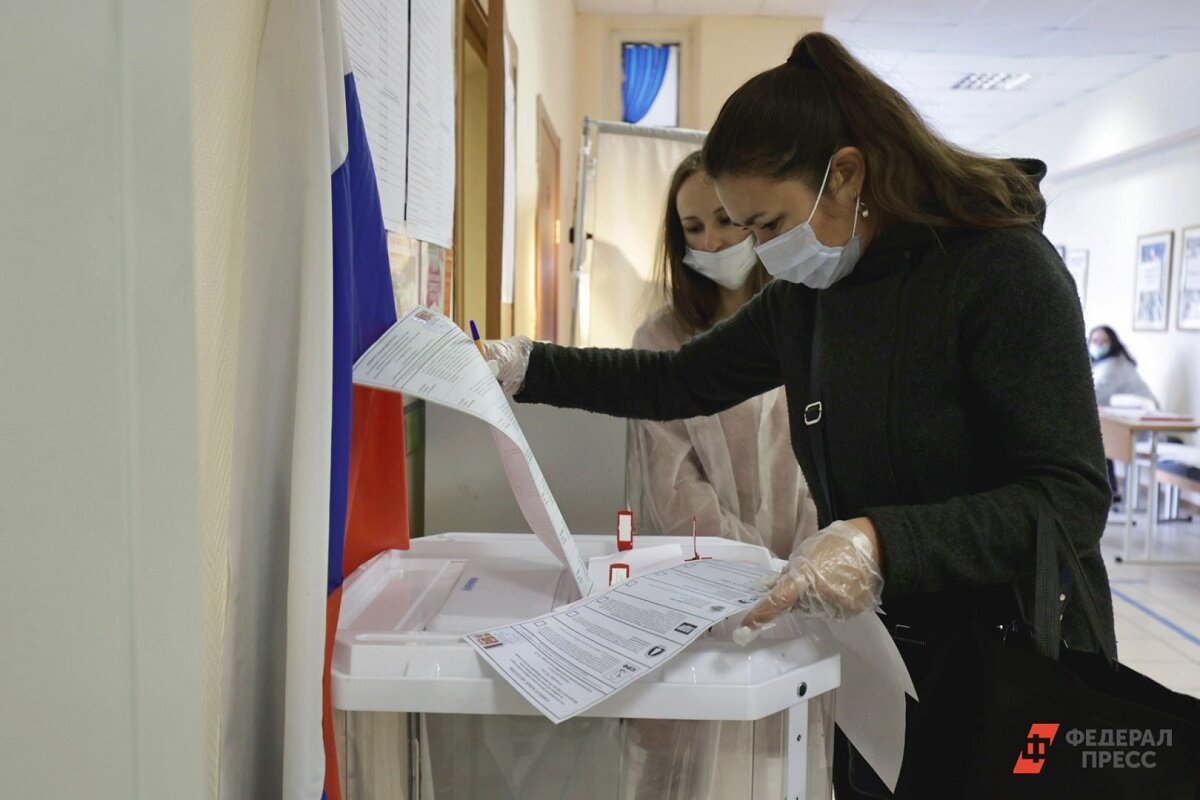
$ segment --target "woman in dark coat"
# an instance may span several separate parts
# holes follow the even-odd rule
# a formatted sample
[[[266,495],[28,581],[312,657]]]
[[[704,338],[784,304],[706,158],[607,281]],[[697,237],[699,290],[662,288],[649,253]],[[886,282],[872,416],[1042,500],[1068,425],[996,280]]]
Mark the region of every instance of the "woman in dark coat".
[[[752,78],[727,100],[704,146],[704,164],[730,217],[756,235],[759,258],[776,279],[734,316],[675,352],[567,348],[517,339],[490,345],[502,382],[518,401],[582,408],[620,416],[664,420],[712,414],[782,384],[787,392],[792,447],[817,500],[821,529],[794,557],[770,596],[746,618],[750,630],[791,609],[835,619],[881,606],[923,701],[909,707],[909,733],[897,796],[954,796],[973,732],[961,724],[974,694],[970,676],[930,655],[952,651],[969,626],[1006,627],[1032,615],[1036,517],[1045,508],[1069,531],[1100,604],[1103,637],[1114,647],[1108,581],[1099,548],[1110,500],[1080,308],[1071,277],[1040,229],[1045,204],[1036,186],[1044,170],[1039,162],[992,159],[964,151],[937,137],[903,98],[825,34],[809,34],[799,41],[785,64]],[[834,760],[838,799],[871,796],[871,777],[843,739]],[[1069,648],[1099,649],[1069,589],[1062,594],[1063,637]]]

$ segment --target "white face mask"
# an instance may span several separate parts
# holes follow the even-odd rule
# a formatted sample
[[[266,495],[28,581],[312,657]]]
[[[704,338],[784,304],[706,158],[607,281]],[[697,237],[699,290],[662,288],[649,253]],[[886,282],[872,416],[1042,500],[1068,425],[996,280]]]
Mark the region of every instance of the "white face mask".
[[[754,267],[758,262],[758,257],[755,252],[753,236],[747,236],[744,240],[735,245],[716,252],[701,251],[688,247],[682,262],[728,290],[736,290],[744,285]]]
[[[818,240],[810,224],[826,185],[832,162],[831,157],[812,211],[806,221],[761,245],[755,246],[755,251],[767,270],[773,277],[819,289],[828,288],[852,271],[860,256],[860,241],[856,234],[859,206],[858,197],[856,201],[851,238],[845,246],[826,246]]]
[[[1111,347],[1106,344],[1089,344],[1088,348],[1091,359],[1098,361],[1103,359],[1109,355]]]

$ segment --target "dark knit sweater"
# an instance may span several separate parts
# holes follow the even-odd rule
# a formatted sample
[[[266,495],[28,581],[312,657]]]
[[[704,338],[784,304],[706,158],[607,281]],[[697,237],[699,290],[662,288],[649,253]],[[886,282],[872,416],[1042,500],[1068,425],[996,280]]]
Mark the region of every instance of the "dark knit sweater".
[[[1070,277],[1051,244],[1032,226],[989,231],[929,228],[897,222],[874,239],[851,274],[829,289],[819,291],[775,280],[732,317],[673,353],[535,345],[518,401],[581,408],[617,416],[663,420],[713,414],[781,384],[786,387],[793,450],[813,490],[823,526],[830,522],[802,417],[808,402],[814,311],[819,303],[816,334],[823,349],[823,409],[835,502],[841,518],[870,517],[881,539],[885,582],[883,607],[891,618],[936,619],[981,597],[1011,597],[1014,581],[1031,618],[1036,498],[1042,495],[1071,534],[1100,605],[1104,637],[1113,642],[1111,595],[1098,544],[1111,502],[1079,302]],[[1067,601],[1063,638],[1073,647],[1095,649],[1079,604]]]

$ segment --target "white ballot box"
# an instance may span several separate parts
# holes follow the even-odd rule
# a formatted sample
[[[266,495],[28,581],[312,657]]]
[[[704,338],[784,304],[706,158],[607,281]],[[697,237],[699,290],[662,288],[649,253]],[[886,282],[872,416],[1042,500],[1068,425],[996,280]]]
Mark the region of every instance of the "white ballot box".
[[[415,540],[408,551],[387,551],[363,566],[345,582],[331,670],[332,692],[344,795],[349,800],[585,800],[745,798],[779,800],[829,796],[833,732],[833,697],[842,677],[836,642],[822,622],[789,614],[745,648],[730,639],[740,615],[720,623],[666,663],[579,714],[556,725],[541,714],[464,641],[463,635],[535,618],[578,599],[573,580],[543,544],[531,534],[449,533]],[[701,536],[696,549],[701,557],[770,569],[782,566],[762,547]],[[614,536],[574,536],[584,559],[612,556],[617,550]],[[690,537],[640,538],[639,546],[678,544],[686,555],[694,551]]]

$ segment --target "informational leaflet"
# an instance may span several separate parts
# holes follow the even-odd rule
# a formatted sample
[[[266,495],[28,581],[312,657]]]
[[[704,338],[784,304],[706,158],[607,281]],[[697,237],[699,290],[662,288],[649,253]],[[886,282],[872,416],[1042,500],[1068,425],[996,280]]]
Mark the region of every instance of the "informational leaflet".
[[[533,705],[556,724],[587,710],[675,657],[710,628],[729,617],[749,610],[766,594],[764,579],[775,573],[746,563],[711,560],[688,561],[631,579],[601,593],[535,619],[468,635],[467,642]]]
[[[454,215],[455,181],[455,151],[454,4],[445,0],[411,0],[409,5],[411,16],[410,57],[407,222],[410,236],[451,249]]]
[[[592,579],[505,395],[472,340],[446,317],[420,306],[404,315],[375,342],[353,366],[354,383],[411,395],[470,414],[488,423],[519,507],[532,530],[571,573],[582,597],[592,592]]]
[[[407,2],[396,3],[385,0],[342,0],[340,6],[342,26],[353,69],[361,112],[375,170],[385,228],[391,231],[403,230],[407,185],[409,11]]]

